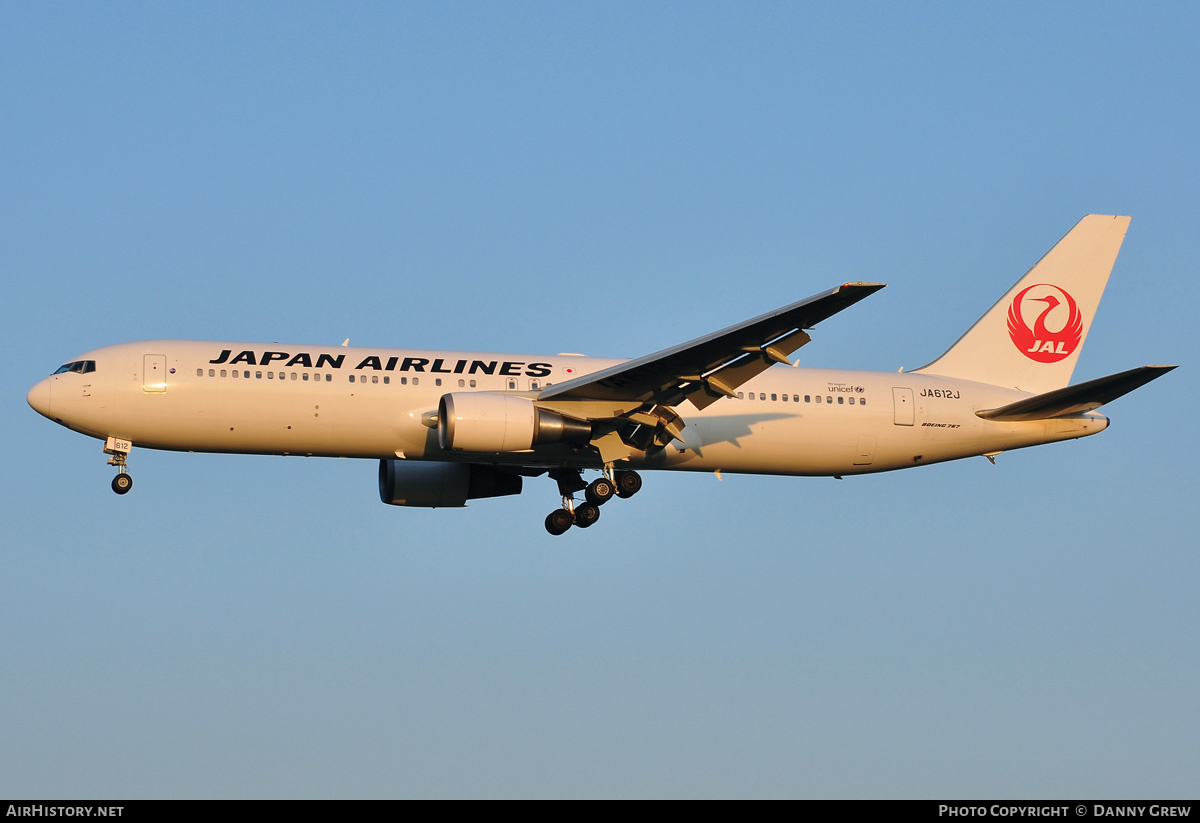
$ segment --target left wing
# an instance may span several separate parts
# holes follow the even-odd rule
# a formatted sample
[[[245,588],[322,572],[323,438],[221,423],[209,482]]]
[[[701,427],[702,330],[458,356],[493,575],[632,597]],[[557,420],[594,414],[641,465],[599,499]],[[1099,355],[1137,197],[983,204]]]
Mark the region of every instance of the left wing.
[[[702,410],[722,397],[733,396],[737,388],[775,363],[789,363],[787,356],[811,340],[805,330],[884,287],[882,283],[852,282],[688,342],[593,373],[547,387],[538,396],[538,401],[600,401],[652,403],[670,407],[688,399]]]

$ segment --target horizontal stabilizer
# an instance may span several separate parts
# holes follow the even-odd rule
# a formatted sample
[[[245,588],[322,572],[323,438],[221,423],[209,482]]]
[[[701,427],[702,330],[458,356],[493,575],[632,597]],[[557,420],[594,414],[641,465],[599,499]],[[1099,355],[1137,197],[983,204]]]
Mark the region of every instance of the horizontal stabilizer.
[[[1004,421],[1021,421],[1045,419],[1090,411],[1124,395],[1176,368],[1172,365],[1149,365],[1037,395],[994,409],[977,411],[976,415],[987,420]]]

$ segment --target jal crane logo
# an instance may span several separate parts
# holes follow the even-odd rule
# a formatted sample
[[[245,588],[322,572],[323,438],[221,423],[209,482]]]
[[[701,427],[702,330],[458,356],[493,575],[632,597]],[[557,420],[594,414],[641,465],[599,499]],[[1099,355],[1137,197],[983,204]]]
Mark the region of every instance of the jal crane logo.
[[[1041,363],[1057,362],[1069,356],[1077,349],[1083,334],[1083,320],[1074,298],[1062,288],[1048,284],[1035,284],[1019,292],[1013,300],[1008,313],[1008,331],[1015,346],[1027,357]],[[1046,304],[1036,315],[1031,329],[1027,319],[1026,310],[1032,315],[1040,302]]]

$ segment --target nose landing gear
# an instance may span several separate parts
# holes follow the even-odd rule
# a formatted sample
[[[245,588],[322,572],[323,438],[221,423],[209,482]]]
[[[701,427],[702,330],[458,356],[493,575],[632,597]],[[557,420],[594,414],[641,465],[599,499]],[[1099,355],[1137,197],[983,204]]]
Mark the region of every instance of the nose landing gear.
[[[108,464],[117,467],[118,473],[113,479],[110,487],[119,495],[123,495],[129,492],[133,485],[133,479],[127,471],[126,462],[128,454],[132,447],[131,441],[123,440],[118,438],[110,437],[105,442],[104,453],[109,455]]]
[[[604,469],[601,477],[586,485],[579,470],[557,469],[550,472],[550,476],[557,481],[563,501],[562,507],[550,513],[545,520],[545,528],[552,535],[561,535],[574,526],[585,529],[597,522],[600,516],[600,506],[615,496],[628,497],[640,490],[643,481],[636,472],[629,470],[614,472],[609,465]],[[575,505],[574,493],[584,491],[585,502]]]

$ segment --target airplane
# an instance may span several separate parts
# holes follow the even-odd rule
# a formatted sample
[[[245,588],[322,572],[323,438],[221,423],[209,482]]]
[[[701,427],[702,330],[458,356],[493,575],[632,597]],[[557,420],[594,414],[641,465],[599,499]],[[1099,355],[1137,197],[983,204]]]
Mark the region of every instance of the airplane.
[[[641,470],[667,470],[836,477],[901,469],[980,455],[994,462],[1000,452],[1099,433],[1110,421],[1095,409],[1176,368],[1151,364],[1070,386],[1071,376],[1131,219],[1125,216],[1086,215],[942,356],[922,368],[898,373],[799,368],[790,359],[820,323],[884,287],[883,283],[851,282],[693,340],[629,361],[571,354],[537,355],[305,345],[159,340],[112,345],[81,354],[32,387],[26,399],[34,410],[61,425],[100,440],[116,472],[111,488],[122,496],[133,487],[126,460],[134,446],[177,451],[368,458],[377,460],[381,502],[410,507],[462,507],[470,500],[519,494],[525,478],[546,475],[555,480],[563,503],[545,518],[545,529],[553,535],[593,525],[611,497],[633,497],[642,486]],[[600,472],[589,483],[583,472]]]

